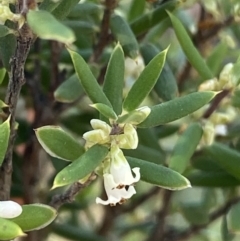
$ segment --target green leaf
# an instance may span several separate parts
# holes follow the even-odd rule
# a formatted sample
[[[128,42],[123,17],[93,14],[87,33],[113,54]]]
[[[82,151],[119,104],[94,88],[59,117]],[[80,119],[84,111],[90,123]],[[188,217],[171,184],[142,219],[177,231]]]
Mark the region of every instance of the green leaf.
[[[133,32],[136,36],[138,36],[144,33],[148,30],[156,25],[161,22],[168,17],[166,10],[172,11],[178,4],[179,2],[176,0],[172,0],[174,1],[169,1],[163,4],[162,4],[157,8],[152,11],[145,14],[141,16],[132,22],[131,22],[130,26]]]
[[[144,0],[133,0],[131,4],[130,9],[128,15],[128,21],[131,21],[142,15],[144,13],[146,1]]]
[[[182,97],[176,98],[167,102],[151,107],[151,112],[147,119],[137,126],[143,128],[153,127],[159,125],[168,123],[181,118],[190,114],[202,107],[210,101],[216,94],[216,93],[211,91],[207,91],[205,92],[195,92]]]
[[[136,81],[133,85],[125,99],[123,105],[124,109],[128,111],[132,111],[138,107],[142,102],[144,99],[150,92],[156,83],[161,73],[163,66],[165,62],[166,56],[168,49],[166,49],[153,58],[145,68],[140,75]]]
[[[52,13],[57,19],[62,20],[68,16],[69,14],[79,2],[79,0],[61,0],[57,7],[54,9]]]
[[[38,230],[43,228],[47,226],[55,219],[57,215],[57,211],[53,208],[47,205],[39,204],[31,204],[29,205],[23,205],[22,208],[23,210],[20,216],[17,217],[10,220],[20,226],[23,231],[27,231]]]
[[[0,218],[0,240],[11,240],[17,237],[21,236],[25,236],[25,235],[19,226],[13,222],[7,219]]]
[[[205,171],[193,171],[187,175],[187,177],[193,186],[213,187],[229,187],[236,186],[240,185],[240,181],[227,173],[223,171],[213,171],[209,172]]]
[[[7,103],[6,105],[1,99],[0,102],[0,109],[7,107],[8,107]]]
[[[117,115],[121,114],[122,110],[122,98],[123,94],[124,78],[124,73],[125,65],[124,54],[122,48],[120,44],[117,44],[113,51],[107,67],[107,68],[104,81],[103,90],[113,107],[114,112],[115,111]]]
[[[0,148],[1,146],[0,151],[0,166],[1,166],[4,160],[5,155],[7,150],[9,137],[10,133],[10,118],[12,117],[9,117],[6,121],[1,124],[0,125]]]
[[[126,157],[131,167],[132,168],[136,167],[140,167],[141,180],[161,187],[166,189],[173,190],[181,190],[186,188],[191,187],[191,185],[189,181],[185,177],[178,173],[166,167],[145,161],[143,160],[130,157]]]
[[[123,48],[124,52],[131,58],[134,59],[138,56],[139,50],[138,42],[137,41],[129,25],[126,21],[125,19],[118,15],[113,15],[111,18],[110,22],[110,26],[111,30],[117,41],[119,41],[119,42]]]
[[[30,27],[36,35],[38,35],[40,38],[50,40],[54,40],[68,44],[72,44],[75,40],[75,36],[73,31],[69,28],[61,23],[52,15],[48,12],[43,10],[35,11],[30,10],[27,14],[27,21]]]
[[[4,25],[0,25],[0,38],[7,36],[9,34],[14,34],[14,30],[11,29]]]
[[[44,126],[35,130],[36,134],[36,136],[38,140],[44,149],[49,155],[68,161],[73,161],[83,154],[84,152],[84,148],[71,136],[67,133],[60,127],[56,126]]]
[[[180,208],[184,216],[187,220],[189,222],[194,225],[203,225],[208,223],[209,222],[209,218],[208,211],[202,204],[203,203],[182,203]]]
[[[66,238],[67,240],[84,241],[106,241],[106,238],[95,233],[96,232],[87,231],[86,229],[80,228],[78,226],[70,224],[66,219],[66,223],[65,221],[64,224],[60,223],[54,223],[52,227],[51,226],[51,230],[59,236],[62,237]]]
[[[53,1],[51,0],[43,0],[39,7],[40,10],[45,10],[49,12],[52,12],[60,3],[64,1],[64,0]]]
[[[206,62],[207,64],[207,65],[215,76],[218,75],[220,70],[222,66],[223,61],[227,53],[228,47],[227,43],[223,42],[219,43],[212,51],[210,56],[208,57]]]
[[[168,101],[177,97],[178,93],[178,88],[175,76],[174,76],[172,71],[166,60],[164,66],[160,75],[154,87],[154,89],[159,97],[164,101]],[[154,45],[150,44],[146,44],[142,46],[140,50],[144,60],[146,66],[160,51]]]
[[[116,114],[113,110],[113,109],[108,106],[104,104],[98,103],[90,105],[91,106],[99,111],[99,113],[100,113],[107,118],[110,119],[116,120],[117,119],[117,115]]]
[[[213,78],[213,74],[212,73],[201,56],[198,51],[194,45],[187,32],[183,26],[179,19],[169,12],[168,13],[170,18],[172,22],[175,33],[182,48],[192,66],[193,66],[204,80],[208,80]]]
[[[3,81],[6,73],[6,69],[5,68],[1,68],[0,71],[0,85]]]
[[[78,53],[68,49],[69,52],[71,56],[74,66],[75,70],[77,74],[81,84],[89,97],[93,102],[94,103],[101,103],[106,105],[112,108],[111,104],[99,85],[86,62],[84,60]]]
[[[146,119],[150,112],[150,108],[148,107],[143,107],[138,109],[137,109],[119,117],[117,121],[117,123],[127,123],[135,125],[137,125],[142,122]]]
[[[169,162],[169,168],[170,168],[180,173],[184,172],[188,164],[191,157],[194,153],[200,140],[201,140],[202,134],[203,132],[201,126],[197,123],[192,123],[184,132],[178,139],[178,140],[173,150],[173,152]]]
[[[205,148],[204,151],[206,151],[207,155],[208,153],[212,159],[225,171],[231,175],[239,180],[240,180],[240,153],[237,151],[230,148],[225,145],[219,143],[215,143],[210,146]]]
[[[71,103],[77,100],[83,93],[83,89],[76,74],[75,74],[65,81],[55,90],[54,95],[55,99],[60,102],[65,103]]]
[[[240,233],[240,224],[239,220],[240,214],[240,202],[232,206],[227,215],[227,218],[228,228],[231,233],[238,234]]]
[[[3,63],[3,65],[9,72],[10,68],[10,61],[12,57],[14,54],[16,47],[17,43],[16,38],[16,36],[12,34],[4,37],[0,38],[0,57]]]
[[[157,164],[164,164],[166,158],[163,154],[163,153],[158,150],[139,144],[137,148],[135,149],[123,149],[124,155],[128,156],[142,159],[147,161],[150,162]]]
[[[66,185],[73,183],[82,179],[92,172],[104,159],[108,153],[108,148],[104,146],[100,145],[94,145],[94,146],[87,150],[82,156],[66,167],[61,171],[57,174],[54,180],[53,188],[54,188]]]

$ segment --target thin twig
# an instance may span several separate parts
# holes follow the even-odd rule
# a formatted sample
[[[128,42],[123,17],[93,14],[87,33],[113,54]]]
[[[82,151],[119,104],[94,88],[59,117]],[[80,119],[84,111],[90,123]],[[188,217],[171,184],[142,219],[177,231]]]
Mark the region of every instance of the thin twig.
[[[218,107],[221,102],[230,92],[230,90],[228,89],[224,89],[223,91],[216,95],[212,102],[211,103],[210,107],[207,109],[203,116],[203,118],[209,118],[212,114]]]
[[[70,186],[70,187],[65,193],[53,196],[53,197],[49,205],[55,208],[55,209],[59,209],[63,204],[68,203],[73,201],[75,197],[79,192],[90,184],[91,184],[94,179],[95,181],[96,176],[93,172],[91,175],[85,183],[83,184],[79,182],[76,182]]]
[[[165,238],[165,240],[172,241],[183,241],[187,240],[192,236],[198,233],[220,217],[226,214],[234,204],[240,202],[240,197],[235,197],[227,202],[220,208],[209,215],[209,222],[203,225],[193,225],[188,229],[182,232],[177,234],[171,231],[166,232],[164,236]]]
[[[157,223],[154,229],[153,230],[152,234],[147,238],[147,241],[158,240],[164,240],[163,237],[164,237],[165,221],[167,215],[169,210],[171,197],[172,197],[172,191],[168,190],[164,190],[163,199],[163,204],[157,215]]]
[[[117,4],[117,1],[115,0],[105,0],[105,8],[103,18],[101,24],[101,31],[98,37],[98,41],[99,40],[94,48],[94,52],[91,58],[90,62],[94,62],[98,60],[98,59],[101,55],[105,47],[109,42],[111,39],[109,31],[110,22],[110,18],[113,11]]]
[[[8,200],[10,196],[11,181],[12,173],[12,157],[14,145],[15,137],[15,120],[16,108],[19,96],[22,86],[25,82],[24,69],[25,62],[29,52],[32,42],[34,38],[33,34],[28,25],[24,24],[22,28],[18,32],[19,34],[17,38],[17,44],[14,55],[11,61],[11,68],[9,74],[9,82],[6,96],[5,101],[9,106],[9,115],[11,115],[10,124],[10,137],[6,154],[2,165],[0,171],[0,200]],[[21,0],[16,4],[16,12],[21,13],[24,5],[25,8],[25,1]]]

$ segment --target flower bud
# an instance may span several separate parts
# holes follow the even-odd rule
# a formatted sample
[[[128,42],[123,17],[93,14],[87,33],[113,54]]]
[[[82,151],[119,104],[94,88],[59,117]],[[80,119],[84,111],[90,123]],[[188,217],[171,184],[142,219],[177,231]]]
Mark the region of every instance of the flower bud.
[[[14,218],[18,216],[22,213],[22,208],[18,203],[11,201],[0,201],[0,217],[3,218]]]

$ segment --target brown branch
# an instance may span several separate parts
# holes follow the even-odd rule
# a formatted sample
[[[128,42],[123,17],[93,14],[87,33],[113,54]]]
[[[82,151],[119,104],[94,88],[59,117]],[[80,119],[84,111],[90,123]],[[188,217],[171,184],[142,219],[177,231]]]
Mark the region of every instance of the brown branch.
[[[203,229],[216,220],[220,217],[226,214],[234,204],[240,202],[240,197],[235,197],[227,202],[220,208],[209,215],[209,222],[203,225],[194,225],[192,226],[188,229],[183,232],[176,234],[177,233],[172,233],[172,231],[165,233],[164,237],[165,237],[166,240],[171,241],[183,241],[187,240],[192,236],[198,233]]]
[[[53,196],[52,200],[50,201],[49,205],[55,208],[55,209],[59,209],[63,204],[68,203],[73,201],[75,197],[79,192],[90,184],[91,184],[94,179],[95,181],[96,176],[95,173],[92,173],[91,175],[85,183],[83,184],[79,182],[76,182],[70,186],[70,187],[65,193]]]
[[[115,0],[105,0],[105,8],[103,18],[101,24],[101,31],[98,37],[98,43],[96,44],[94,48],[94,52],[92,56],[90,61],[93,62],[97,61],[98,59],[101,55],[105,47],[111,40],[111,36],[109,32],[109,28],[111,15],[113,11],[117,5],[117,1]]]
[[[164,240],[164,234],[165,224],[165,220],[169,210],[171,197],[172,197],[172,191],[168,190],[164,190],[163,199],[163,203],[162,207],[159,211],[157,215],[157,223],[155,227],[152,232],[152,233],[147,239],[147,241],[158,240]]]
[[[7,151],[5,156],[4,161],[0,169],[0,200],[8,200],[10,196],[11,181],[12,175],[12,155],[14,146],[15,136],[15,122],[16,108],[19,96],[22,86],[25,82],[24,69],[25,62],[29,52],[32,42],[34,38],[33,34],[28,25],[24,24],[22,28],[18,32],[17,40],[17,44],[14,55],[10,63],[11,67],[9,74],[9,82],[6,96],[5,101],[9,106],[9,115],[11,115],[10,124],[10,137]],[[19,0],[16,6],[16,12],[21,13],[23,8],[25,8],[25,1]]]
[[[161,189],[158,187],[154,187],[151,189],[146,193],[145,193],[141,196],[135,200],[134,200],[127,206],[122,206],[122,209],[119,211],[122,213],[128,213],[133,211],[134,210],[146,201],[150,200],[148,199],[155,195],[159,193],[162,189]]]
[[[224,90],[215,96],[215,97],[211,103],[210,107],[207,109],[203,116],[203,118],[209,118],[218,107],[221,102],[230,92],[230,90],[228,89],[224,89]]]

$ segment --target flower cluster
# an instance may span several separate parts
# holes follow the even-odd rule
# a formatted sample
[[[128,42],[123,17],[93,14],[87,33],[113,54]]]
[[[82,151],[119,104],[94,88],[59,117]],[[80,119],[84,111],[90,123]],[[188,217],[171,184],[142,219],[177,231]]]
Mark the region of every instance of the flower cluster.
[[[121,149],[136,149],[138,144],[138,138],[136,130],[132,123],[117,124],[116,122],[112,122],[112,127],[105,122],[97,119],[92,119],[91,124],[93,130],[85,133],[83,137],[86,141],[85,147],[89,148],[94,145],[97,144],[105,145],[109,147],[109,152],[107,156],[100,167],[95,171],[99,174],[103,176],[105,189],[108,199],[104,200],[98,197],[96,199],[96,203],[100,204],[107,205],[115,206],[117,203],[122,204],[125,200],[130,198],[136,193],[135,189],[133,185],[140,180],[140,168],[136,167],[132,169],[126,159]],[[147,107],[136,110],[145,114],[141,121],[149,115],[150,111],[151,110]],[[132,171],[135,175],[133,176]]]
[[[22,213],[22,208],[18,203],[11,201],[0,201],[0,217],[3,218],[14,218],[18,216]]]

